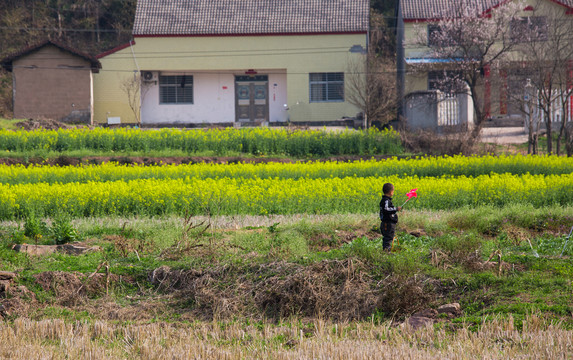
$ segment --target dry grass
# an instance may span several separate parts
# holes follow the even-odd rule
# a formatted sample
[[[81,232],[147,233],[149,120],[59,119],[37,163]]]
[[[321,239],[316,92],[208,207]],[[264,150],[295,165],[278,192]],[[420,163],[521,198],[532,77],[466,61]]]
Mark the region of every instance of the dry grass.
[[[172,270],[167,267],[161,267],[150,273],[150,280],[162,292],[171,294],[185,302],[192,301],[195,305],[195,316],[204,319],[261,314],[269,318],[278,319],[292,316],[319,317],[341,320],[353,320],[367,318],[379,306],[379,296],[401,287],[396,284],[385,284],[377,286],[365,264],[356,260],[333,260],[316,263],[306,266],[284,262],[276,262],[260,265],[254,265],[245,270],[226,265],[213,267],[206,271],[188,270]],[[397,311],[394,306],[391,311]]]
[[[283,359],[520,359],[567,359],[573,357],[573,331],[564,329],[557,325],[545,323],[534,315],[526,319],[522,333],[516,330],[512,318],[491,320],[484,324],[477,333],[463,329],[450,333],[444,330],[428,327],[415,331],[406,326],[394,327],[387,323],[380,325],[353,322],[329,323],[320,320],[304,325],[287,324],[283,325],[262,324],[254,325],[234,323],[204,322],[187,325],[163,323],[121,325],[105,321],[67,323],[61,320],[33,321],[21,318],[11,323],[0,323],[0,358],[21,359],[256,359],[264,358]]]

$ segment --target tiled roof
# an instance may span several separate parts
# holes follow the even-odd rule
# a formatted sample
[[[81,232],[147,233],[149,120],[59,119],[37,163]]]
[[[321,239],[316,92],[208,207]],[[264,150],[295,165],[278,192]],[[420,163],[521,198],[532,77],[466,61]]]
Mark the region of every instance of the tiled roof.
[[[12,69],[12,63],[16,60],[42,48],[46,46],[51,45],[56,47],[75,56],[77,56],[89,62],[92,69],[97,72],[101,67],[101,63],[95,57],[77,50],[62,43],[52,40],[47,40],[27,47],[6,57],[0,61],[1,65],[10,72]]]
[[[413,20],[438,19],[443,17],[450,13],[452,13],[456,6],[459,6],[459,0],[401,0],[401,9],[404,20]],[[492,8],[498,6],[503,3],[507,2],[507,0],[472,0],[481,14]],[[573,9],[573,0],[548,0],[562,5],[567,8]]]
[[[319,33],[344,33],[367,32],[369,22],[369,0],[138,0],[133,33],[135,36],[158,35],[229,35]]]

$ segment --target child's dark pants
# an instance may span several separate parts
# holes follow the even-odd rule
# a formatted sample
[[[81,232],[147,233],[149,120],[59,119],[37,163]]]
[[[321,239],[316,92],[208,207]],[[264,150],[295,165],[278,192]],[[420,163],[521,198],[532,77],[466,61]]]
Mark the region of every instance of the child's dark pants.
[[[396,223],[386,222],[382,222],[381,225],[381,232],[383,236],[383,249],[386,250],[390,250],[392,245],[392,244],[395,234]]]

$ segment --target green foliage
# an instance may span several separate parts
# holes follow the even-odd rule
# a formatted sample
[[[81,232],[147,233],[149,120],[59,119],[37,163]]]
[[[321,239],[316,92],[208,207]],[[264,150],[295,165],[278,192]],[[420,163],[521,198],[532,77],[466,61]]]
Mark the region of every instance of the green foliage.
[[[24,229],[24,235],[29,238],[37,241],[43,236],[47,233],[47,227],[46,223],[42,221],[36,216],[34,212],[30,211],[25,218]]]
[[[63,244],[78,241],[79,237],[78,233],[71,223],[69,216],[64,215],[60,215],[54,219],[53,223],[50,229],[51,236],[56,244]]]
[[[471,233],[460,234],[462,235],[447,234],[437,237],[434,241],[433,247],[443,250],[443,251],[456,257],[462,257],[475,252],[480,249],[481,245],[481,240],[475,234]]]
[[[32,241],[36,243],[42,242],[43,243],[50,242],[58,245],[81,240],[78,232],[71,222],[71,217],[63,212],[59,212],[53,220],[51,226],[48,226],[45,221],[36,216],[35,212],[31,211],[24,217],[24,227],[23,231],[17,230],[13,230],[10,238],[12,242],[17,244]]]
[[[23,121],[22,119],[16,119],[12,120],[0,117],[0,128],[3,129],[16,130],[17,128],[15,124],[18,122]],[[0,79],[0,101],[2,101],[3,97],[8,97],[8,92],[2,93],[1,87],[2,89],[2,82]],[[0,114],[2,114],[2,110],[0,109]],[[10,96],[12,95],[10,91]],[[0,107],[1,108],[1,104]]]

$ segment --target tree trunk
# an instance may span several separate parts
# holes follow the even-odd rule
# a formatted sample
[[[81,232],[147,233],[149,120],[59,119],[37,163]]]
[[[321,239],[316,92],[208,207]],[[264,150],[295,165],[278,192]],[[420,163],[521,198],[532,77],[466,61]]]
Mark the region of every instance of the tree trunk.
[[[556,141],[557,141],[556,146],[556,153],[557,155],[561,155],[561,140],[565,134],[565,130],[568,119],[568,101],[566,100],[563,102],[562,100],[562,115],[563,113],[561,124],[558,135]],[[565,141],[566,143],[566,138]]]
[[[573,133],[572,135],[573,129],[573,122],[572,122],[565,127],[565,142],[566,152],[568,157],[571,157],[573,153]]]
[[[551,118],[548,118],[546,122],[547,136],[547,154],[551,155],[553,153],[552,134]]]
[[[99,16],[100,18],[99,9],[99,2],[96,2],[95,7],[96,5],[95,14],[95,22],[97,38],[97,41],[98,45],[101,41],[100,34],[101,33],[99,23]]]
[[[544,108],[545,106],[544,112],[546,116],[547,146],[547,154],[551,155],[553,151],[552,146],[552,110],[552,104],[551,100],[552,88],[548,88],[548,97],[547,95],[544,101],[545,101]]]
[[[533,123],[533,119],[530,111],[529,117],[528,132],[528,154],[534,154],[534,140]]]
[[[62,30],[62,17],[59,7],[57,12],[58,24],[58,39],[61,40],[62,40],[63,31]]]
[[[470,93],[472,98],[475,115],[474,126],[472,130],[470,140],[469,138],[470,143],[470,147],[474,147],[473,146],[479,137],[484,123],[485,112],[480,108],[479,101],[477,97],[476,86],[470,86]]]

